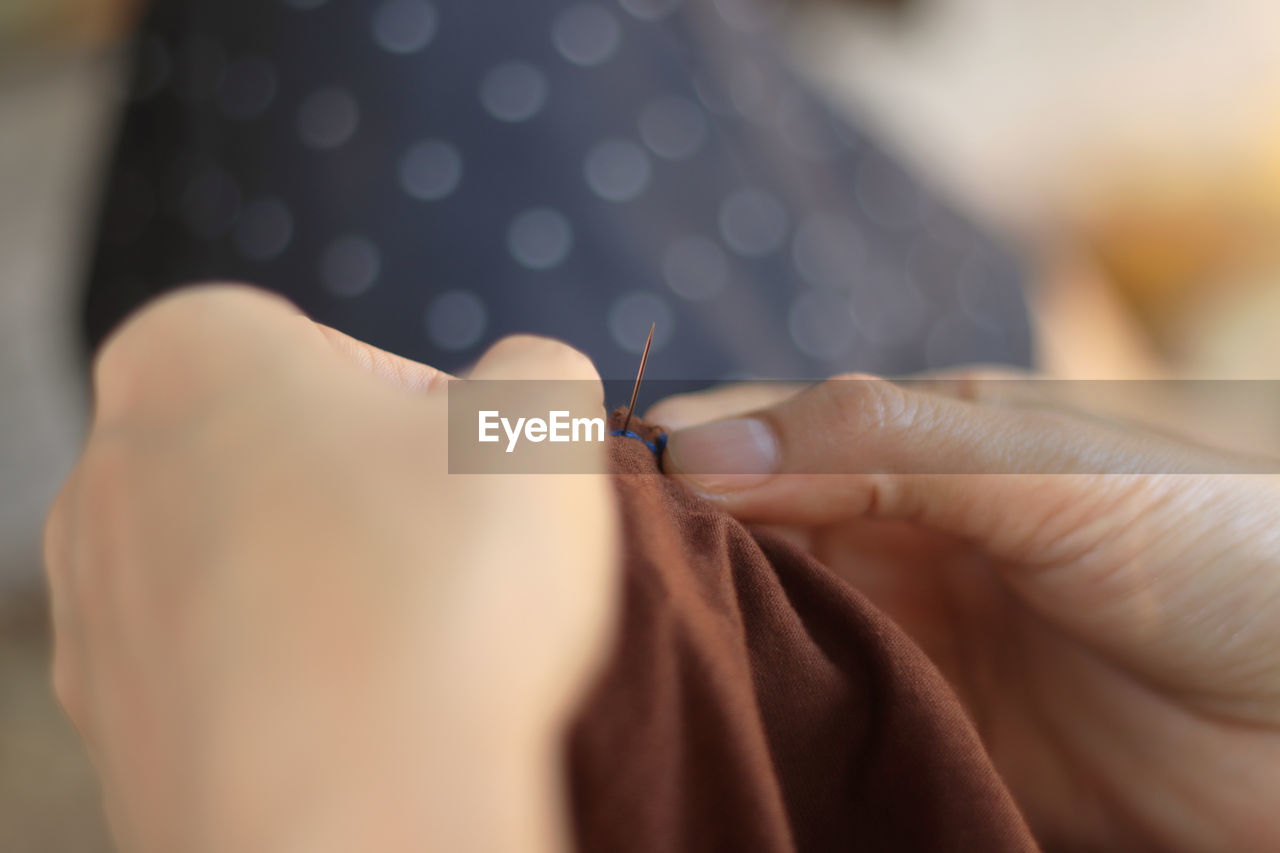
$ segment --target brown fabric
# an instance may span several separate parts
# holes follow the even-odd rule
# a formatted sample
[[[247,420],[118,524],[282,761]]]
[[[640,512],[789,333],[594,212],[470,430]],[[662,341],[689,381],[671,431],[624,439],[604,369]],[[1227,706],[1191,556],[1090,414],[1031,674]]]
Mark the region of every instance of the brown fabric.
[[[925,655],[868,601],[810,557],[773,535],[748,529],[659,473],[652,452],[633,438],[611,438],[611,457],[625,529],[624,594],[617,648],[570,732],[569,771],[579,849],[585,853],[712,851],[1032,851],[1037,846],[957,699]]]

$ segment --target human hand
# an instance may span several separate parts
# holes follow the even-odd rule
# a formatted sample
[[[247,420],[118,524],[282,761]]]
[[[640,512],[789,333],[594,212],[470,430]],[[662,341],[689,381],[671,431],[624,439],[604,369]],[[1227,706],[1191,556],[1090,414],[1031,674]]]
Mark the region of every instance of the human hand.
[[[795,395],[757,386],[734,387],[661,401],[645,417],[673,427],[663,468],[743,520],[784,525],[792,536],[894,618],[928,653],[956,689],[1042,843],[1049,849],[1280,850],[1280,478],[1272,474],[1210,474],[1181,472],[1279,470],[1135,428],[1114,426],[1057,409],[1051,399],[1002,399],[1002,392],[1026,383],[941,382],[922,392],[879,380],[831,380]]]
[[[129,321],[104,347],[94,367],[95,413],[83,456],[49,514],[44,545],[54,614],[56,690],[99,770],[112,829],[125,852],[153,851],[550,850],[567,848],[559,735],[603,652],[612,625],[617,547],[612,489],[605,476],[452,476],[447,473],[445,376],[314,324],[282,300],[248,288],[224,286],[191,289],[159,300]],[[552,340],[510,337],[489,350],[471,375],[488,379],[567,378],[603,416],[599,377],[586,357]]]

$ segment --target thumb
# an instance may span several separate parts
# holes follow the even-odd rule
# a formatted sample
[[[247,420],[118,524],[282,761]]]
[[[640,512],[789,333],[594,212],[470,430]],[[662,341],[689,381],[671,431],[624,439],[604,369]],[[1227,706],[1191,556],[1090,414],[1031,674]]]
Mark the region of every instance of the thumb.
[[[1110,474],[1221,472],[1245,470],[1242,461],[1156,435],[1123,430],[1045,407],[993,405],[916,390],[864,375],[831,379],[764,410],[674,432],[669,439],[663,468],[743,520],[816,526],[854,517],[913,521],[939,530],[978,540],[997,556],[1024,556],[1032,530],[1048,538],[1065,505],[1105,506],[1113,494],[1132,491],[1138,478],[1096,476]]]
[[[815,526],[859,518],[896,519],[958,537],[992,557],[1016,595],[1059,628],[1156,684],[1203,697],[1204,708],[1274,725],[1274,706],[1258,706],[1259,689],[1272,696],[1277,663],[1275,547],[1280,489],[1274,462],[1227,455],[1134,428],[1124,428],[1036,405],[994,405],[908,389],[878,379],[848,378],[828,381],[765,410],[676,432],[669,437],[664,467],[743,520]],[[1205,476],[1206,472],[1268,474],[1273,476]]]

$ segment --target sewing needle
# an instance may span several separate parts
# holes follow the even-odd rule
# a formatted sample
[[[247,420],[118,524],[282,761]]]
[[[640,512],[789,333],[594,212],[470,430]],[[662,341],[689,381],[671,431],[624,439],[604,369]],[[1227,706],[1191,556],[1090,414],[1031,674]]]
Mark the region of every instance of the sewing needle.
[[[656,326],[656,322],[651,325],[643,351],[638,372],[630,402],[622,429],[622,433],[626,433],[632,416],[637,399],[639,390],[646,366],[648,357]]]

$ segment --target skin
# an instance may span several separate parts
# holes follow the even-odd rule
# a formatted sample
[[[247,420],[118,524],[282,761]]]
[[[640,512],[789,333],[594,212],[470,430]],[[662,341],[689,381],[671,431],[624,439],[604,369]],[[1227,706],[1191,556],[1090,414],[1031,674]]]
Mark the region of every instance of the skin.
[[[243,286],[196,288],[158,301],[130,320],[104,348],[94,368],[95,414],[82,458],[50,512],[44,541],[55,623],[54,686],[97,765],[113,830],[123,851],[548,851],[568,849],[560,752],[562,731],[612,634],[616,600],[618,530],[606,475],[447,475],[445,376],[313,324],[285,302]],[[960,383],[915,393],[884,382],[830,382],[782,401],[771,389],[738,388],[662,402],[649,417],[673,427],[665,468],[743,519],[780,525],[894,617],[935,660],[966,705],[1039,836],[1051,849],[1280,850],[1280,484],[1274,474],[1204,475],[1195,470],[1259,470],[1259,466],[1158,435],[1057,412],[1052,401],[974,398],[993,385]],[[585,379],[582,409],[602,412],[597,373],[584,356],[554,341],[517,337],[499,343],[474,367],[473,377]],[[718,427],[691,425],[747,411],[775,441],[774,470],[733,477],[696,475]]]
[[[566,850],[568,846],[559,742],[563,727],[606,648],[614,620],[617,537],[610,482],[602,474],[523,476],[446,474],[446,376],[318,326],[276,297],[240,286],[198,288],[162,299],[131,319],[105,346],[94,367],[95,414],[82,457],[46,522],[45,548],[55,627],[54,682],[59,698],[86,742],[101,779],[106,810],[122,851],[279,851]],[[472,373],[482,379],[581,379],[583,411],[603,410],[599,378],[588,359],[560,343],[536,338],[509,338],[487,352]]]
[[[779,526],[889,614],[929,653],[970,711],[992,755],[1048,850],[1280,850],[1280,479],[1274,462],[1225,455],[1131,425],[1121,427],[1066,411],[1021,383],[938,381],[920,391],[865,377],[843,377],[795,394],[753,385],[666,399],[647,416],[674,427],[663,468],[743,520]],[[771,468],[733,464],[740,451],[724,440],[739,416],[757,422],[774,443]]]

